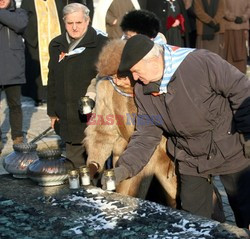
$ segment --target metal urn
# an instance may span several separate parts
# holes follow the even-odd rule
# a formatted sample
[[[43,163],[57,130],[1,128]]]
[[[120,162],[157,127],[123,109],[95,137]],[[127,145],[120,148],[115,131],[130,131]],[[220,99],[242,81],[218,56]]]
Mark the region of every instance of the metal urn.
[[[3,159],[3,166],[6,171],[13,175],[13,177],[18,178],[27,178],[27,170],[29,165],[34,162],[38,160],[37,150],[36,152],[37,145],[33,143],[20,143],[22,144],[17,144],[13,145],[13,147],[14,151],[12,152]]]
[[[27,172],[28,177],[32,180],[38,183],[38,185],[43,186],[54,186],[64,184],[66,179],[68,178],[68,171],[74,168],[73,164],[70,160],[63,156],[60,149],[49,149],[51,150],[46,150],[38,152],[38,155],[39,159],[31,164],[29,166]]]

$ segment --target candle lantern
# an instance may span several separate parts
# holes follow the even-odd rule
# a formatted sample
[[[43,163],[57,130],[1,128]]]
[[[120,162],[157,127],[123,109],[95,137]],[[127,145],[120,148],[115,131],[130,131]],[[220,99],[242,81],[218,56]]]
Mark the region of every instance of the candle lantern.
[[[92,112],[91,101],[89,97],[87,96],[83,96],[85,97],[81,97],[79,101],[80,113],[83,114],[88,114]]]
[[[73,169],[75,170],[71,170],[68,172],[69,188],[72,189],[78,189],[80,187],[79,178],[79,174],[78,170]]]
[[[110,170],[105,170],[104,173],[105,180],[106,186],[106,190],[111,191],[115,191],[116,187],[115,182],[115,177],[114,170],[112,169],[108,169]]]
[[[74,168],[74,166],[72,162],[68,159],[62,155],[62,153],[60,149],[48,149],[50,150],[45,150],[38,152],[38,155],[39,159],[35,162],[29,165],[27,173],[28,177],[32,180],[39,183],[38,184],[38,185],[43,186],[54,186],[64,184],[64,183],[68,176],[68,170],[70,170]]]
[[[87,186],[90,185],[90,179],[89,168],[87,166],[83,166],[79,168],[80,173],[81,183],[83,186]]]

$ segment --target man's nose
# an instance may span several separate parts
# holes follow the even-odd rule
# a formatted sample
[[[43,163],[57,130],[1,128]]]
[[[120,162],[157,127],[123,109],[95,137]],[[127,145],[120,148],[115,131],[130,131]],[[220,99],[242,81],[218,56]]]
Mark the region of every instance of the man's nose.
[[[76,30],[77,28],[77,27],[76,23],[73,23],[73,30]]]
[[[138,74],[134,73],[132,73],[133,77],[133,79],[137,81],[139,78]]]

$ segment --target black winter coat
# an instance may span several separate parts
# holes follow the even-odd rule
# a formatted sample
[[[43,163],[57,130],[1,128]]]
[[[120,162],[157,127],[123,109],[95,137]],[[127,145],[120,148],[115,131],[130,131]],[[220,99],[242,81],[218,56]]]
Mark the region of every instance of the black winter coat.
[[[25,10],[21,9],[16,9],[14,0],[12,0],[9,9],[0,9],[0,85],[5,85],[22,84],[26,82],[25,77],[25,65],[24,48],[24,44],[22,39],[22,35],[28,22],[28,17]]]
[[[107,39],[105,36],[96,33],[95,29],[89,26],[86,34],[76,48],[85,47],[85,49],[82,53],[69,56],[66,56],[63,60],[59,62],[59,56],[62,52],[67,53],[69,45],[66,39],[66,34],[61,35],[52,40],[49,47],[50,55],[48,83],[47,112],[49,116],[57,116],[60,120],[60,137],[66,142],[77,143],[81,143],[83,139],[83,132],[86,126],[86,118],[84,118],[79,114],[78,107],[78,102],[81,96],[84,96],[91,80],[95,77],[97,73],[95,65],[100,51]]]

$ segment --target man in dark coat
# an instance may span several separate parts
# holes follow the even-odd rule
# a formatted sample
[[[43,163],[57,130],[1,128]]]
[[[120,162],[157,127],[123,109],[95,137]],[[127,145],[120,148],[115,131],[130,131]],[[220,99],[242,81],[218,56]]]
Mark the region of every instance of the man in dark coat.
[[[78,3],[73,3],[66,6],[63,11],[66,32],[52,40],[49,47],[50,57],[48,83],[48,99],[47,112],[51,119],[53,129],[58,122],[60,126],[60,136],[66,143],[66,156],[78,167],[85,163],[83,155],[84,149],[81,144],[83,137],[83,132],[86,126],[86,118],[79,113],[78,108],[78,102],[80,98],[85,95],[88,86],[97,73],[95,67],[99,52],[107,39],[105,36],[97,33],[95,29],[89,26],[89,9],[83,5]]]
[[[15,0],[2,0],[0,3],[0,72],[0,94],[4,89],[6,96],[7,101],[9,108],[9,115],[11,131],[11,136],[14,143],[23,143],[22,122],[21,95],[21,84],[24,84],[26,82],[25,77],[25,69],[24,46],[22,39],[22,35],[28,22],[28,17],[26,11],[22,9],[16,9]],[[2,133],[0,129],[0,144],[1,144],[1,137]],[[0,145],[0,151],[2,150],[2,145]]]
[[[168,134],[167,148],[169,153],[175,159],[180,177],[180,193],[182,208],[191,213],[211,218],[212,210],[212,182],[213,176],[219,175],[224,186],[238,226],[248,228],[250,221],[250,189],[249,185],[250,177],[250,81],[245,75],[217,55],[206,50],[197,50],[166,45],[161,46],[156,44],[143,35],[136,35],[128,40],[123,51],[119,68],[118,74],[123,77],[132,73],[134,80],[139,80],[135,85],[135,98],[138,109],[138,115],[136,123],[136,129],[125,152],[119,159],[115,169],[115,174],[117,182],[136,175],[147,163],[161,139],[163,133]],[[156,121],[155,115],[159,116]]]
[[[24,34],[25,44],[25,55],[27,64],[26,65],[26,72],[27,84],[22,87],[22,95],[30,97],[35,101],[35,106],[39,106],[43,104],[46,100],[47,90],[47,84],[43,83],[41,72],[41,65],[39,43],[39,30],[38,21],[39,15],[47,14],[42,11],[39,13],[36,5],[39,1],[44,2],[44,0],[37,0],[35,5],[35,0],[22,0],[21,8],[25,9],[28,13],[29,19],[28,25],[26,29]],[[62,33],[65,31],[62,16],[62,11],[64,6],[70,3],[77,2],[86,4],[90,11],[90,16],[93,16],[93,10],[94,12],[93,4],[93,0],[53,0],[55,3],[56,11],[58,15],[58,19]],[[54,21],[50,24],[48,29],[54,29],[56,22]],[[46,31],[46,35],[50,35],[50,33]]]

